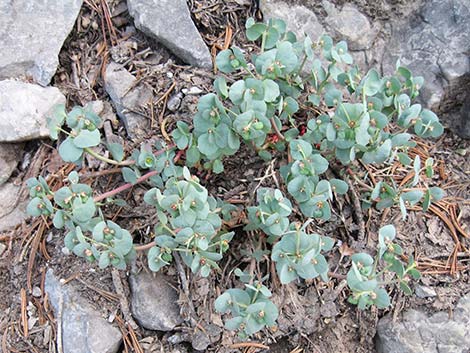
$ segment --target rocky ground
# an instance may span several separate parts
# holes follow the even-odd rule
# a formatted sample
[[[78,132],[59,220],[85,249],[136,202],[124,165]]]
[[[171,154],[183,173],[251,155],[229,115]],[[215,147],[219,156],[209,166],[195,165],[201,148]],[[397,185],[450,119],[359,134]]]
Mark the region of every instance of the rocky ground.
[[[470,300],[468,236],[470,231],[469,178],[470,97],[470,6],[466,0],[424,1],[392,0],[370,1],[228,0],[181,0],[156,2],[149,0],[70,0],[37,2],[0,0],[0,200],[4,205],[0,214],[0,352],[239,352],[401,352],[470,352]],[[360,68],[376,67],[385,73],[392,70],[397,59],[427,79],[421,102],[437,112],[449,129],[438,141],[420,143],[414,153],[435,158],[439,167],[435,182],[447,191],[448,196],[427,214],[412,210],[406,224],[401,223],[398,209],[383,214],[370,210],[359,220],[351,198],[335,201],[333,221],[315,226],[341,242],[330,260],[339,273],[346,273],[351,250],[375,247],[377,228],[391,221],[397,225],[401,247],[414,254],[424,275],[415,286],[415,296],[407,297],[392,289],[393,305],[391,310],[361,312],[347,302],[348,293],[342,280],[274,286],[274,301],[282,307],[277,329],[266,330],[244,343],[223,329],[222,317],[213,310],[213,298],[234,283],[230,268],[250,266],[253,239],[238,228],[236,241],[222,267],[223,271],[204,279],[173,267],[154,276],[145,269],[145,259],[139,259],[128,271],[102,270],[64,251],[63,234],[42,219],[28,220],[24,211],[27,198],[23,181],[32,176],[43,175],[54,189],[61,187],[64,177],[76,167],[62,162],[48,136],[44,120],[56,103],[66,103],[68,107],[90,104],[101,117],[107,142],[124,141],[127,153],[147,140],[164,138],[178,120],[191,121],[199,96],[212,90],[213,60],[218,51],[235,44],[249,52],[257,49],[244,37],[244,24],[247,17],[284,17],[291,30],[316,38],[325,31],[338,39],[346,39]],[[225,176],[201,175],[213,195],[243,203],[251,202],[251,194],[257,185],[272,185],[274,180],[268,164],[246,151],[227,163]],[[154,221],[153,212],[141,204],[144,188],[138,187],[123,196],[130,206],[107,208],[107,217],[125,225],[137,242],[147,240]],[[79,171],[86,182],[101,191],[122,183],[119,171],[89,158]],[[358,166],[358,173],[381,173]],[[356,237],[363,226],[366,238]]]

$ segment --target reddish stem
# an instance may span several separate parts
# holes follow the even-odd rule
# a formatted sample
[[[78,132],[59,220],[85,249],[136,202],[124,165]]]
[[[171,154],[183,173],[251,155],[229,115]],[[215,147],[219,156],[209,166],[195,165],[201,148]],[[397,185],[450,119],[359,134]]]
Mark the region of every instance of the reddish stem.
[[[98,202],[109,197],[111,197],[121,192],[133,187],[133,186],[142,182],[159,173],[158,171],[154,170],[145,174],[139,178],[137,180],[135,184],[129,183],[124,184],[117,188],[102,194],[94,198],[94,202]]]

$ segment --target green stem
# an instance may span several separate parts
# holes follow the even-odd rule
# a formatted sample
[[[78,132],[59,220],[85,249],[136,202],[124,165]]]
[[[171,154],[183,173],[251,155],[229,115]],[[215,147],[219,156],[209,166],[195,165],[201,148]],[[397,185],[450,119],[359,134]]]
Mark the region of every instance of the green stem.
[[[264,53],[265,47],[265,45],[267,33],[265,30],[262,35],[261,51],[261,53]]]
[[[87,147],[88,148],[84,148],[84,151],[88,153],[95,158],[102,161],[113,165],[122,166],[126,166],[135,164],[135,161],[131,160],[124,161],[120,162],[110,159],[99,154],[91,149]]]

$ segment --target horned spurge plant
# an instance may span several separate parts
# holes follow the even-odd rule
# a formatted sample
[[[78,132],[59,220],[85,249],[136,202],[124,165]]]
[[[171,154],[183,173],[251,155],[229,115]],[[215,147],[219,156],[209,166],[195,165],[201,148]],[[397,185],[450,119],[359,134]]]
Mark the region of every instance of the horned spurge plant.
[[[397,165],[408,172],[408,177],[399,184],[392,174],[380,178],[360,192],[364,208],[374,206],[378,210],[398,205],[405,218],[408,208],[421,203],[423,210],[444,196],[444,192],[432,183],[433,160],[428,158],[423,165],[419,156],[410,157],[410,150],[414,148],[413,133],[423,138],[437,137],[444,131],[436,115],[415,102],[424,79],[415,76],[398,62],[394,74],[382,77],[375,68],[363,75],[354,64],[345,41],[335,43],[325,34],[315,41],[307,36],[299,38],[287,30],[284,21],[273,19],[261,24],[249,19],[246,24],[247,39],[260,42],[260,49],[249,56],[241,49],[234,46],[217,54],[216,65],[221,74],[214,80],[214,91],[201,97],[192,124],[178,120],[171,134],[172,142],[144,143],[127,158],[123,146],[115,143],[103,144],[100,132],[101,118],[88,109],[76,106],[68,113],[63,105],[58,107],[49,120],[51,139],[60,139],[58,150],[62,160],[80,165],[86,153],[106,163],[121,167],[125,185],[98,195],[88,185],[80,183],[77,172],[70,173],[62,188],[52,191],[43,177],[27,181],[32,199],[27,208],[32,216],[52,217],[54,226],[65,231],[65,245],[72,252],[104,267],[111,265],[122,269],[141,251],[147,252],[148,267],[157,272],[178,256],[195,273],[206,276],[221,270],[216,262],[222,259],[234,235],[230,228],[230,218],[234,210],[245,217],[245,230],[256,237],[257,247],[252,249],[253,261],[273,261],[281,284],[317,279],[329,281],[328,253],[336,245],[333,238],[312,231],[312,221],[318,230],[331,216],[333,199],[348,192],[348,183],[341,179],[347,169],[353,181],[360,181],[352,171],[359,161],[366,165]],[[351,294],[349,301],[362,309],[374,305],[384,309],[390,305],[388,290],[394,283],[406,293],[410,293],[409,279],[419,277],[413,257],[407,258],[395,240],[395,228],[390,225],[380,228],[377,254],[358,253],[352,256],[347,281]],[[224,172],[224,161],[237,153],[243,143],[250,147],[264,160],[271,160],[283,182],[277,188],[261,187],[257,189],[255,202],[244,210],[212,197],[193,172],[204,169],[216,173]],[[245,338],[267,327],[274,327],[279,311],[269,299],[268,278],[236,269],[236,273],[245,287],[226,290],[215,302],[216,311],[232,314],[225,327],[238,331],[240,337]],[[123,201],[114,197],[120,192],[144,181],[150,185],[143,200],[155,210],[156,217],[151,242],[143,245],[134,243],[133,234],[105,217],[101,209],[111,204],[123,205]],[[235,72],[237,80],[226,79]]]
[[[216,299],[214,304],[217,311],[221,313],[230,313],[232,318],[225,322],[225,328],[238,331],[239,337],[246,338],[266,327],[270,327],[275,326],[279,314],[278,309],[274,303],[268,299],[272,296],[271,291],[260,281],[253,281],[250,275],[245,273],[239,269],[234,272],[239,276],[245,287],[244,289],[229,289]]]
[[[350,303],[357,304],[360,309],[365,309],[372,305],[376,305],[379,308],[387,308],[390,304],[390,298],[385,287],[388,284],[396,283],[407,296],[413,293],[409,285],[410,279],[420,279],[420,274],[416,267],[417,265],[412,256],[408,257],[408,262],[403,262],[400,257],[404,255],[402,249],[398,244],[392,243],[396,235],[396,231],[393,225],[389,225],[382,227],[379,231],[379,238],[378,251],[374,258],[370,255],[366,253],[358,253],[351,256],[352,265],[347,275],[347,282],[352,294],[348,299]]]

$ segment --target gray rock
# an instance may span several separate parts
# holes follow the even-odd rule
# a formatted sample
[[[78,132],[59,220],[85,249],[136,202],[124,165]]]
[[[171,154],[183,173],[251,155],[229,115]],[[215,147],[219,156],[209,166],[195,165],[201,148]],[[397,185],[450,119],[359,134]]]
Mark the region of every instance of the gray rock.
[[[176,112],[180,106],[183,96],[184,95],[180,92],[176,94],[172,96],[171,96],[167,103],[167,109],[173,112]]]
[[[415,289],[415,293],[417,297],[422,298],[436,297],[437,295],[436,291],[431,287],[422,285],[418,285]]]
[[[154,38],[161,43],[184,61],[192,65],[210,68],[212,64],[211,56],[209,50],[205,44],[191,18],[191,16],[185,0],[128,0],[127,2],[130,15],[134,18],[135,26],[146,34]]]
[[[19,161],[23,148],[23,144],[0,144],[0,185],[4,183],[8,180],[12,173],[15,169]]]
[[[290,3],[288,1],[276,0],[260,0],[260,7],[266,19],[273,18],[278,18],[282,19],[286,22],[288,29],[294,32],[300,39],[305,33],[309,35],[313,41],[317,40],[325,31],[314,12],[307,8],[301,5]]]
[[[143,85],[137,84],[137,79],[122,66],[116,63],[112,62],[106,67],[105,86],[106,90],[114,104],[117,114],[123,122],[127,132],[131,138],[139,138],[144,136],[147,129],[148,122],[144,115],[136,113],[141,110],[144,106],[148,104],[153,97],[151,90]]]
[[[379,26],[372,26],[367,17],[363,14],[352,4],[345,4],[340,11],[334,5],[327,1],[323,1],[323,7],[327,13],[326,23],[328,24],[328,28],[333,30],[334,37],[338,40],[346,40],[348,44],[349,49],[354,50],[362,50],[370,48],[379,30]]]
[[[131,308],[134,318],[144,327],[151,330],[166,331],[170,331],[178,325],[182,323],[183,319],[180,315],[180,309],[177,303],[178,299],[178,294],[172,286],[169,285],[170,281],[168,277],[160,273],[152,274],[144,272],[136,274],[131,274],[129,279],[131,291]]]
[[[200,330],[196,330],[192,336],[191,340],[191,344],[193,348],[197,351],[206,351],[207,347],[211,344],[219,341],[222,332],[221,328],[213,324],[203,324],[205,331]]]
[[[59,280],[54,276],[53,272],[50,268],[46,273],[45,290],[53,307],[58,324],[62,330],[63,353],[114,353],[118,351],[122,340],[122,336],[120,330],[109,323],[99,315],[97,310],[87,301],[82,297],[78,293],[71,285],[62,285]]]
[[[394,71],[396,60],[400,59],[402,64],[409,67],[416,76],[422,75],[425,79],[425,85],[421,92],[422,102],[428,107],[444,112],[463,103],[466,91],[470,90],[470,62],[469,58],[470,42],[470,4],[468,0],[432,0],[425,1],[418,14],[398,23],[393,23],[392,37],[386,48],[383,64],[384,74],[389,74]],[[460,133],[459,124],[452,124],[455,130]]]
[[[26,217],[25,209],[27,203],[20,201],[20,187],[15,185],[11,183],[7,183],[0,186],[0,199],[3,205],[0,209],[0,232],[7,230],[16,226],[22,222]]]
[[[47,127],[46,118],[56,104],[63,104],[66,100],[63,94],[56,87],[49,87],[45,88],[38,85],[12,80],[4,80],[0,82],[0,142],[17,142],[50,136]]]
[[[22,0],[8,1],[2,0],[0,4],[0,50],[0,79],[15,77],[26,75],[31,75],[37,83],[45,86],[49,84],[59,64],[58,55],[64,41],[73,27],[82,4],[82,0],[44,0],[38,1]]]
[[[402,318],[395,325],[392,321],[391,315],[386,316],[379,321],[377,329],[376,346],[378,353],[437,353],[441,352],[452,353],[462,353],[467,352],[470,345],[470,293],[460,299],[460,300],[453,312],[453,317],[449,318],[448,312],[438,312],[429,317],[425,313],[415,310],[410,310],[404,313]]]
[[[470,139],[470,88],[467,92],[467,96],[465,99],[464,103],[461,108],[460,115],[460,120],[459,135],[465,138]]]

